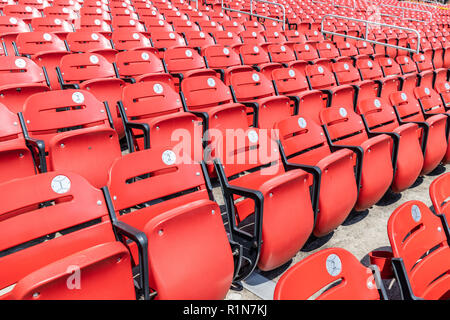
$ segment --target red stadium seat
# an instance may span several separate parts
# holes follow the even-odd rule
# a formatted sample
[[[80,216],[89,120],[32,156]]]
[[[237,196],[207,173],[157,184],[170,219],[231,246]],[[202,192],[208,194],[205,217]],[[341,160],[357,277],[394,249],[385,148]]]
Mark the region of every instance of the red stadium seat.
[[[125,155],[114,163],[111,169],[108,185],[119,221],[124,222],[144,232],[148,238],[149,276],[149,285],[156,299],[224,299],[232,283],[234,271],[233,256],[217,203],[212,201],[210,183],[199,163],[185,163],[183,155],[169,147],[159,147]],[[141,206],[144,202],[148,205]]]
[[[77,88],[90,91],[101,102],[107,101],[109,106],[114,123],[114,127],[121,138],[124,134],[123,123],[120,117],[119,112],[116,106],[121,97],[121,93],[125,85],[125,81],[119,78],[114,65],[110,63],[101,55],[92,53],[69,54],[63,57],[57,70],[59,74],[59,81],[62,88]]]
[[[0,102],[14,113],[17,113],[23,111],[23,106],[26,99],[31,95],[35,93],[49,91],[50,89],[48,86],[49,83],[45,73],[39,66],[30,59],[23,57],[7,56],[0,56]]]
[[[0,105],[0,122],[1,120],[0,131],[0,183],[14,179],[34,175],[38,171],[35,167],[34,162],[32,148],[37,145],[37,141],[33,141],[24,137],[21,127],[19,119],[16,114],[11,113],[4,105]]]
[[[124,223],[115,223],[110,220],[105,198],[101,190],[95,188],[79,175],[64,171],[56,171],[9,181],[0,185],[1,192],[4,196],[0,206],[1,226],[3,231],[0,240],[0,250],[2,254],[0,261],[0,271],[2,275],[0,285],[2,289],[14,286],[10,291],[1,295],[0,299],[25,300],[72,300],[135,299],[140,296],[136,294],[133,277],[131,256],[126,244],[116,240],[116,235],[129,234],[130,238],[146,240],[139,232],[132,229]],[[44,241],[49,234],[53,236]],[[56,232],[61,234],[55,237]]]
[[[69,52],[64,41],[60,39],[56,35],[40,31],[33,31],[35,32],[21,33],[17,35],[15,43],[18,53],[25,56],[29,57],[41,67],[45,67],[50,84],[50,87],[57,90],[59,87],[58,77],[55,68],[59,65],[61,58],[69,53]]]
[[[271,129],[276,122],[292,115],[292,110],[290,106],[290,99],[286,96],[277,96],[272,82],[261,73],[254,71],[249,71],[231,75],[230,82],[237,102],[244,104],[248,107],[249,125],[252,124],[256,127],[261,128]]]
[[[444,215],[446,220],[441,219],[447,231],[447,237],[450,237],[449,228],[450,215],[449,204],[448,200],[450,193],[450,173],[445,173],[440,176],[433,180],[433,181],[430,185],[429,190],[430,198],[432,202],[434,208],[434,212],[438,215]]]
[[[356,153],[359,164],[357,175],[359,175],[361,184],[359,188],[358,199],[355,208],[360,211],[367,209],[380,200],[389,188],[393,179],[393,166],[391,152],[392,139],[389,136],[381,134],[370,138],[362,122],[362,118],[349,108],[341,107],[331,107],[322,110],[320,113],[321,122],[326,130],[326,134],[330,143],[338,145],[343,145]]]
[[[387,300],[386,291],[381,280],[378,268],[372,266],[369,268],[361,264],[356,257],[346,250],[339,248],[328,248],[312,254],[295,265],[284,273],[278,281],[274,293],[274,300],[306,300],[314,296],[316,300]]]
[[[108,177],[108,170],[113,161],[122,154],[117,134],[111,127],[112,120],[109,116],[107,108],[90,93],[84,90],[56,90],[32,95],[25,101],[23,117],[27,132],[31,138],[43,140],[45,144],[45,150],[38,150],[42,153],[48,152],[47,162],[49,171],[58,170],[68,170],[82,175],[93,185],[99,188],[106,185]]]
[[[317,215],[313,232],[316,237],[324,236],[331,232],[343,222],[356,204],[358,189],[354,171],[354,153],[348,149],[332,150],[328,144],[326,138],[320,125],[308,117],[294,116],[276,123],[275,128],[279,130],[279,137],[283,154],[289,164],[298,165],[302,169],[310,173],[309,182],[312,187],[316,187],[314,204]],[[320,181],[320,187],[314,186],[314,179]],[[338,180],[339,184],[334,183]]]
[[[450,250],[441,220],[431,212],[429,208],[421,201],[409,201],[399,206],[388,219],[388,234],[393,254],[392,265],[404,299],[428,299],[433,300],[449,298],[450,278],[448,272],[450,268]]]
[[[199,120],[195,115],[184,111],[180,97],[178,93],[171,84],[155,80],[149,80],[147,81],[129,85],[123,90],[120,106],[125,125],[127,136],[130,144],[134,145],[135,149],[140,150],[157,147],[163,145],[177,144],[177,139],[180,139],[179,135],[189,134],[188,138],[183,135],[183,139],[188,139],[190,145],[186,147],[190,152],[191,159],[202,160],[201,141],[201,126],[199,126]]]
[[[420,175],[424,161],[423,152],[418,134],[419,128],[417,124],[411,123],[400,125],[393,108],[384,98],[371,98],[362,100],[359,106],[359,110],[369,130],[371,131],[384,133],[390,136],[394,142],[392,150],[395,165],[394,170],[394,179],[391,187],[394,192],[400,192],[410,187]]]
[[[440,164],[446,153],[447,148],[446,127],[447,117],[444,115],[439,115],[425,116],[422,112],[418,101],[404,92],[391,93],[390,99],[391,105],[394,106],[399,123],[414,123],[418,124],[421,130],[419,132],[422,143],[422,149],[425,150],[424,159],[424,164],[421,174],[426,174],[432,171]]]
[[[228,220],[232,239],[243,244],[243,262],[240,273],[249,274],[257,265],[260,270],[267,271],[272,270],[286,263],[301,249],[312,232],[314,225],[314,214],[311,203],[308,179],[308,175],[305,171],[295,168],[285,171],[280,159],[276,144],[271,138],[270,131],[253,128],[245,130],[238,130],[226,143],[227,147],[217,148],[214,161],[216,171],[224,191]],[[245,175],[238,175],[246,171],[250,172]]]

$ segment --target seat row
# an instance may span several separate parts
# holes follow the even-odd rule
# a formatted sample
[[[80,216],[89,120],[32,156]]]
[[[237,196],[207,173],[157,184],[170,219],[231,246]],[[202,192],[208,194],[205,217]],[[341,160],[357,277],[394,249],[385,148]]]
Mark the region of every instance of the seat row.
[[[383,267],[392,270],[399,285],[402,298],[407,300],[438,299],[445,300],[449,298],[450,288],[450,279],[448,273],[450,269],[450,230],[448,224],[449,213],[447,200],[450,195],[450,174],[446,173],[435,179],[431,184],[429,190],[433,204],[434,214],[422,201],[409,201],[401,205],[393,212],[388,221],[387,230],[392,252]],[[363,266],[349,251],[339,248],[328,248],[320,251],[307,257],[289,269],[282,275],[275,288],[274,299],[287,300],[304,300],[312,298],[319,300],[372,300],[381,299],[386,300],[388,297],[378,265]]]

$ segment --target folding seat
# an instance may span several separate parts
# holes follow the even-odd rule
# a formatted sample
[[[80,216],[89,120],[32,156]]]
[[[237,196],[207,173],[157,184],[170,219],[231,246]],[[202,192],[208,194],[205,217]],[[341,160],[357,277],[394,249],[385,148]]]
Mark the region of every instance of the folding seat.
[[[52,5],[64,8],[71,9],[77,13],[79,13],[81,6],[78,2],[79,1],[63,0],[54,0]],[[85,5],[88,6],[89,4],[89,0],[88,3]],[[100,5],[96,5],[97,7]],[[104,3],[103,4],[104,6]]]
[[[170,24],[165,20],[161,18],[155,17],[141,17],[141,20],[144,24],[147,30],[148,30],[152,33],[159,31],[162,32],[170,32],[174,31],[172,25]]]
[[[320,124],[308,117],[302,116],[294,116],[278,122],[275,126],[279,133],[279,138],[282,155],[285,164],[295,165],[309,173],[309,186],[314,190],[313,205],[316,215],[313,233],[316,237],[321,237],[330,233],[344,221],[355,205],[358,195],[358,188],[359,182],[355,179],[353,151],[346,149],[333,149],[329,147]],[[317,185],[314,185],[314,180],[318,181]],[[339,180],[339,184],[334,183]]]
[[[450,173],[445,173],[434,179],[430,185],[429,190],[430,198],[432,202],[435,214],[439,216],[445,216],[445,219],[441,219],[444,226],[444,231],[449,229],[448,225],[450,216],[449,212],[449,204],[448,200],[450,192]],[[448,239],[450,234],[446,233]]]
[[[206,142],[209,142],[209,132],[213,130],[220,130],[225,137],[226,130],[235,129],[246,129],[248,125],[246,118],[241,115],[247,110],[244,105],[234,102],[230,89],[228,86],[216,77],[212,76],[199,76],[188,78],[182,82],[180,93],[185,110],[201,118],[203,122],[203,137]],[[211,174],[215,173],[211,164],[208,168]],[[212,137],[214,139],[214,131]]]
[[[2,224],[1,251],[0,268],[3,276],[0,283],[3,293],[0,298],[4,300],[52,300],[63,299],[68,300],[111,299],[124,300],[140,298],[141,290],[134,287],[131,255],[126,244],[117,240],[116,235],[121,237],[125,235],[138,243],[139,247],[146,246],[146,239],[144,235],[122,222],[111,221],[105,198],[101,190],[95,188],[81,176],[71,172],[57,171],[13,180],[0,185],[2,192],[6,197],[1,205]],[[79,278],[74,280],[74,275],[81,276],[81,283]],[[146,265],[147,255],[142,263]],[[148,299],[148,293],[143,295]],[[59,236],[53,237],[59,232]]]
[[[436,168],[444,157],[447,149],[446,128],[447,117],[444,115],[424,115],[421,110],[419,103],[413,96],[401,91],[393,93],[389,96],[391,105],[393,106],[400,124],[407,123],[416,123],[420,128],[419,134],[422,144],[422,150],[425,150],[424,157],[424,163],[421,174],[427,174]]]
[[[426,86],[432,88],[433,88],[434,84],[435,74],[431,58],[430,58],[423,54],[413,54],[413,60],[416,64],[420,79],[419,85],[422,86]],[[444,82],[446,78],[447,71],[445,71],[445,77]]]
[[[189,20],[189,18],[187,14],[184,14],[177,10],[167,10],[159,9],[159,11],[163,14],[165,18],[168,22],[173,24],[175,21],[180,20]]]
[[[156,74],[165,74],[165,68],[163,62],[158,57],[158,53],[155,48],[151,50],[136,50],[119,52],[115,57],[115,62],[120,78],[130,82],[137,82],[146,81],[146,79],[151,78]]]
[[[317,123],[320,123],[319,114],[323,106],[322,93],[320,90],[311,90],[307,79],[304,75],[292,68],[280,68],[282,69],[277,69],[272,72],[272,77],[274,85],[278,94],[288,96],[293,102],[293,110],[292,114],[297,114],[309,117],[311,119]]]
[[[15,4],[13,5],[7,5],[2,8],[2,11],[5,16],[18,18],[25,22],[26,24],[30,23],[32,18],[41,17],[42,17],[41,12],[40,14],[39,10],[34,7],[26,5]]]
[[[443,225],[439,217],[435,216],[423,202],[417,201],[409,201],[399,206],[388,219],[388,235],[393,254],[392,265],[396,278],[399,283],[403,298],[408,300],[415,299],[437,300],[449,298],[450,278],[449,274],[450,266],[450,250],[446,233],[443,229]]]
[[[34,164],[34,151],[39,142],[24,137],[18,116],[10,111],[6,106],[0,104],[0,159],[0,183],[14,179],[33,175],[38,171]]]
[[[356,66],[359,70],[362,80],[370,80],[374,82],[374,89],[378,96],[388,97],[391,93],[399,90],[402,83],[401,79],[396,76],[385,76],[381,67],[377,60],[372,61],[371,59],[363,60],[360,59],[356,61]]]
[[[365,41],[357,41],[356,44],[356,46],[360,55],[362,55],[371,56],[375,54],[373,46],[369,43]]]
[[[436,83],[435,88],[436,92],[440,95],[442,102],[446,109],[449,108],[450,108],[450,83],[446,82],[442,82],[440,83]]]
[[[58,66],[62,57],[70,53],[64,41],[60,39],[56,35],[39,31],[35,31],[33,32],[21,33],[17,35],[16,40],[13,44],[16,48],[17,54],[30,58],[34,61],[41,67],[45,67],[48,78],[50,82],[50,87],[54,89],[59,87],[58,79],[55,68]]]
[[[398,56],[395,60],[399,65],[403,75],[403,81],[402,90],[408,94],[413,94],[413,89],[417,86],[420,76],[417,72],[417,68],[414,61],[411,57],[407,56]]]
[[[319,57],[323,59],[323,58],[327,59],[334,60],[338,59],[340,56],[339,51],[334,44],[330,41],[324,41],[316,43],[316,47]]]
[[[110,24],[106,21],[96,18],[87,16],[83,16],[81,17],[75,21],[75,27],[76,31],[84,31],[100,33],[109,39],[111,38],[112,30]]]
[[[108,8],[97,7],[91,6],[83,6],[80,10],[79,15],[80,17],[87,16],[97,19],[109,22],[111,22],[112,18]]]
[[[290,106],[290,98],[286,96],[277,96],[272,82],[261,73],[254,71],[249,71],[231,74],[230,78],[230,82],[236,102],[242,103],[247,106],[248,117],[249,125],[253,124],[254,127],[272,129],[274,124],[278,121],[286,118],[292,116],[292,109]]]
[[[126,7],[114,8],[116,7],[111,7],[110,12],[112,19],[113,20],[119,17],[121,18],[124,17],[135,20],[138,20],[139,18],[138,14],[135,12],[133,7],[127,6]]]
[[[213,20],[201,20],[197,22],[197,23],[200,28],[200,30],[211,35],[219,31],[224,31],[224,28],[217,22]]]
[[[273,30],[267,30],[261,33],[265,37],[266,41],[266,42],[275,44],[284,44],[287,40],[285,36],[279,31]]]
[[[400,192],[410,187],[416,180],[421,173],[424,161],[424,156],[418,133],[419,128],[417,124],[412,123],[400,124],[392,107],[385,98],[371,98],[362,100],[359,106],[359,111],[361,114],[368,131],[387,134],[392,138],[393,142],[392,151],[394,167],[394,179],[391,187],[394,192]]]
[[[99,188],[107,184],[108,176],[108,170],[115,158],[121,156],[121,149],[116,131],[111,127],[112,121],[104,104],[97,100],[90,92],[83,90],[67,89],[69,90],[55,90],[35,94],[29,97],[25,102],[23,114],[23,119],[27,134],[32,138],[43,140],[45,145],[45,150],[38,149],[40,153],[48,152],[47,162],[49,171],[60,170],[67,170],[78,173],[84,177],[93,185]]]
[[[173,299],[224,299],[233,281],[235,269],[235,265],[239,265],[240,255],[236,255],[236,263],[223,223],[218,204],[213,201],[210,183],[200,163],[186,163],[182,161],[184,154],[169,146],[154,148],[125,155],[116,161],[111,168],[108,187],[112,196],[112,201],[118,220],[142,231],[153,245],[148,246],[149,270],[149,287],[153,297],[160,300]],[[135,256],[135,246],[131,246],[133,257]],[[179,261],[175,269],[173,264],[174,260]],[[188,258],[177,260],[182,256]],[[147,203],[144,207],[141,203]]]
[[[362,211],[369,208],[380,200],[389,188],[393,179],[393,168],[391,150],[392,140],[388,135],[382,134],[374,136],[368,134],[360,116],[349,108],[343,107],[332,107],[321,110],[320,114],[320,118],[326,134],[328,142],[331,146],[338,145],[344,146],[355,152],[357,156],[357,176],[360,180],[358,199],[355,206],[355,210]]]
[[[37,9],[38,11],[42,13],[43,9],[46,7],[50,6],[50,4],[48,1],[44,0],[19,0],[17,3],[17,4],[27,6],[33,7]]]
[[[48,17],[39,17],[37,18],[33,18],[31,22],[31,27],[34,31],[38,31],[51,33],[56,35],[62,40],[66,40],[68,33],[74,32],[73,25],[65,20],[62,20],[58,18]]]
[[[144,33],[144,35],[147,31],[145,27],[139,20],[123,16],[116,16],[112,21],[111,28],[112,26],[113,31],[117,31],[120,30],[124,31],[140,33]]]
[[[305,33],[305,35],[307,39],[308,42],[320,42],[325,40],[323,34],[320,32],[316,30],[307,30]]]
[[[243,31],[245,30],[244,26],[236,21],[224,21],[222,24],[223,28],[224,26],[225,31],[230,31],[236,34],[238,34]]]
[[[21,33],[29,32],[31,31],[28,25],[21,19],[11,16],[0,16],[0,38],[4,44],[4,48],[2,48],[2,51],[6,50],[8,55],[14,55],[14,49],[12,43],[16,38],[17,35]]]
[[[105,58],[111,63],[113,62],[118,51],[114,49],[112,43],[103,35],[101,33],[88,31],[77,31],[68,34],[66,40],[68,45],[71,52],[76,53],[93,53],[101,55]]]
[[[294,44],[299,43],[304,43],[308,40],[306,40],[306,36],[302,33],[301,33],[297,30],[286,30],[282,32],[286,38],[287,40],[285,44],[289,46],[293,49]]]
[[[245,30],[252,31],[250,32],[254,31],[257,33],[259,33],[263,31],[265,31],[264,25],[256,21],[245,21],[243,24]]]
[[[275,63],[280,63],[285,65],[286,66],[293,62],[296,62],[296,57],[295,53],[292,49],[287,46],[283,44],[269,44],[267,47],[267,51],[270,57],[270,60]]]
[[[23,105],[26,99],[31,95],[35,93],[49,91],[49,82],[47,77],[42,68],[30,59],[24,57],[8,56],[0,56],[0,103],[6,106],[12,113],[17,113],[23,110]]]
[[[190,32],[196,31],[200,31],[200,27],[196,24],[193,22],[189,20],[185,20],[179,19],[174,21],[173,20],[172,26],[175,31],[179,33],[183,33],[186,34]]]
[[[118,78],[117,69],[102,56],[94,53],[79,53],[64,56],[60,62],[60,66],[56,68],[62,89],[71,88],[86,90],[91,92],[98,100],[102,102],[106,101],[111,111],[111,115],[114,123],[114,127],[121,138],[123,135],[123,124],[116,107],[117,101],[121,100],[121,93],[126,84],[124,80]]]
[[[216,45],[214,38],[207,33],[206,33],[202,31],[194,32],[196,31],[186,32],[185,37],[186,41],[188,45],[189,46],[197,49],[197,51],[202,52],[206,46]]]
[[[313,300],[388,300],[385,288],[382,281],[378,267],[374,265],[367,267],[360,263],[356,257],[347,250],[339,248],[324,249],[312,254],[299,262],[285,272],[278,281],[274,293],[274,300],[306,300],[318,293],[320,294]],[[316,276],[311,277],[312,273]]]
[[[175,32],[169,32],[161,31],[157,30],[159,31],[152,31],[151,34],[151,39],[154,47],[158,49],[160,52],[160,58],[163,58],[163,52],[167,49],[172,47],[185,46],[187,45],[185,39],[179,34]]]
[[[432,61],[433,63],[434,69],[439,69],[443,67],[443,61],[444,49],[441,42],[436,38],[433,38],[431,41],[431,46],[433,50],[433,57]]]
[[[246,130],[237,130],[224,144],[228,146],[224,152],[217,148],[214,161],[215,169],[224,192],[230,235],[233,240],[243,244],[243,262],[241,266],[242,273],[249,274],[256,266],[263,271],[273,270],[289,261],[303,246],[312,232],[314,223],[314,213],[312,208],[308,183],[308,176],[306,172],[295,167],[287,168],[292,170],[285,171],[280,160],[277,147],[267,131],[254,128],[250,128]],[[245,175],[238,175],[245,172],[250,172]]]
[[[240,57],[241,55],[242,63],[245,65],[251,66],[257,70],[263,73],[270,79],[272,70],[283,67],[281,63],[272,62],[268,52],[260,46],[256,45],[243,44],[239,49]]]
[[[240,31],[239,35],[241,38],[243,43],[249,45],[253,45],[262,46],[267,43],[262,33],[252,30],[246,30],[241,32]]]
[[[326,67],[319,65],[313,64],[315,65],[308,65],[306,68],[306,75],[312,89],[321,90],[323,94],[323,107],[327,107],[332,105],[336,106],[347,105],[354,106],[356,94],[355,86],[351,85],[343,84],[338,86],[334,74]]]
[[[317,51],[313,45],[306,43],[300,43],[298,44],[294,44],[293,48],[298,60],[301,60],[313,62],[319,59],[319,56]]]
[[[414,89],[414,96],[418,101],[420,105],[422,111],[425,116],[428,116],[440,114],[449,117],[450,115],[446,110],[445,106],[443,103],[441,98],[437,92],[433,89],[425,86],[421,86]],[[449,144],[446,155],[444,157],[443,162],[447,164],[450,160],[450,146]],[[449,126],[447,123],[447,128],[446,133],[447,139],[448,141],[448,137]]]
[[[67,21],[72,24],[78,17],[76,13],[71,9],[65,7],[51,6],[52,7],[48,7],[44,8],[43,13],[45,17],[52,18],[56,18]]]
[[[129,30],[119,29],[113,32],[111,40],[114,44],[114,48],[119,51],[130,50],[145,50],[153,48],[151,42],[143,33],[135,32],[130,32]]]
[[[284,32],[283,31],[283,27],[280,22],[274,21],[268,21],[264,24],[266,31],[276,31],[280,33]]]
[[[147,149],[166,145],[175,144],[177,138],[177,134],[189,134],[187,138],[190,142],[190,146],[185,148],[190,150],[189,154],[193,160],[202,160],[201,132],[202,128],[199,124],[200,120],[195,115],[184,111],[180,97],[178,93],[171,84],[156,79],[129,85],[124,88],[119,106],[125,125],[126,132],[129,143],[134,149],[139,150]]]
[[[213,45],[215,46],[210,46],[204,49],[204,58],[209,67],[220,74],[222,80],[229,84],[229,76],[232,72],[236,72],[240,70],[247,70],[252,67],[246,66],[242,66],[242,61],[240,55],[230,48],[226,47],[222,45]]]
[[[188,47],[175,47],[167,49],[164,53],[164,59],[166,66],[167,70],[170,74],[178,79],[178,85],[186,77],[194,76],[204,74],[208,74],[215,75],[215,71],[208,68],[203,57],[199,55],[197,51]]]
[[[236,51],[238,51],[238,50],[241,44],[242,46],[242,41],[240,37],[236,34],[234,32],[228,31],[215,31],[213,34],[216,43],[221,45],[230,47]]]

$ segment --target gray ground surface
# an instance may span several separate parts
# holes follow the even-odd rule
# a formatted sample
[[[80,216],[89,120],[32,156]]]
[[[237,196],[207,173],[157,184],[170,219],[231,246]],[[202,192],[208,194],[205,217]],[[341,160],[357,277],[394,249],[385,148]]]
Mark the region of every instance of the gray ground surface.
[[[269,272],[257,272],[263,276],[262,288],[255,291],[259,294],[257,295],[244,288],[241,292],[230,290],[226,299],[240,300],[257,299],[272,297],[274,285],[285,271],[299,261],[311,254],[325,248],[338,247],[344,248],[352,253],[365,265],[369,265],[369,260],[368,253],[373,250],[382,248],[389,250],[390,246],[387,234],[387,222],[392,212],[400,205],[409,200],[419,200],[425,203],[430,207],[432,206],[429,196],[428,189],[431,182],[442,173],[450,170],[450,165],[440,165],[431,173],[418,179],[413,186],[400,194],[394,194],[389,192],[373,207],[363,212],[352,212],[344,223],[340,226],[331,234],[325,237],[308,241],[302,250],[289,262],[277,269]],[[389,299],[399,299],[400,295],[397,285],[394,280],[384,280]],[[217,202],[223,207],[223,198],[219,188],[214,188],[214,195]]]

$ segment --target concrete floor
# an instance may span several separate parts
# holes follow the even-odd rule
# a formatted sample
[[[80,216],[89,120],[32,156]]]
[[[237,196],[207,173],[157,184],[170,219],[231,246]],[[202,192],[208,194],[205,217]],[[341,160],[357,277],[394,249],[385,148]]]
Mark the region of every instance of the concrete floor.
[[[369,265],[369,260],[368,253],[373,250],[382,248],[389,250],[390,246],[387,234],[387,222],[392,212],[400,205],[409,200],[419,200],[425,203],[430,207],[432,206],[428,191],[430,183],[441,174],[450,170],[450,165],[440,165],[431,173],[418,179],[413,186],[400,194],[394,194],[389,192],[373,207],[363,212],[352,212],[343,224],[336,229],[333,233],[321,238],[311,239],[307,242],[303,248],[292,260],[281,267],[269,272],[255,271],[264,277],[260,288],[255,291],[258,295],[244,288],[242,291],[236,291],[230,290],[226,299],[235,300],[251,300],[264,298],[269,299],[273,297],[273,290],[276,283],[284,271],[311,254],[326,248],[337,247],[343,248],[349,251],[353,254],[365,265]],[[395,280],[384,280],[388,295],[390,299],[400,299],[400,294]],[[220,189],[214,187],[214,195],[217,202],[223,207],[224,202]]]

